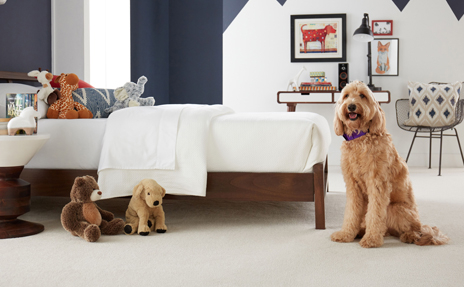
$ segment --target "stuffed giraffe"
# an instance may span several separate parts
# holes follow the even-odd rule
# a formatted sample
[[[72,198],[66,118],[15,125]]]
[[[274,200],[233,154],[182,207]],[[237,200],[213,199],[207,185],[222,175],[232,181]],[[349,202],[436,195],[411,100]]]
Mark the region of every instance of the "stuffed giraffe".
[[[92,112],[80,103],[74,101],[72,96],[72,92],[78,88],[78,84],[79,80],[78,76],[72,73],[70,74],[66,74],[62,73],[56,80],[60,83],[60,89],[61,95],[60,99],[53,103],[49,108],[47,114],[47,118],[73,119],[82,118],[92,118],[93,116]]]

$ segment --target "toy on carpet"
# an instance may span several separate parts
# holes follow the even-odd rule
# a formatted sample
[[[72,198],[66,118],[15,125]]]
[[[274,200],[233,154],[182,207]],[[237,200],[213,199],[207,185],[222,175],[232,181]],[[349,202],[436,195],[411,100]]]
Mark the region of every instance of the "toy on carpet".
[[[112,107],[105,109],[105,112],[110,113],[115,111],[121,109],[128,107],[141,106],[153,106],[155,103],[155,99],[152,97],[140,98],[144,91],[144,86],[148,79],[144,76],[142,76],[138,79],[137,84],[130,82],[128,82],[122,87],[117,88],[114,92],[114,95],[117,100]]]
[[[101,234],[108,235],[115,235],[121,233],[124,227],[124,221],[119,218],[114,218],[113,213],[101,209],[94,201],[99,200],[102,194],[96,181],[92,176],[76,177],[70,193],[71,202],[65,205],[61,214],[61,221],[63,228],[75,236],[79,236],[89,242],[95,242],[100,238]]]
[[[42,84],[42,89],[40,89],[37,93],[39,101],[40,100],[41,100],[50,105],[57,101],[60,97],[60,91],[57,89],[53,89],[50,82],[51,82],[53,78],[53,74],[52,74],[46,70],[42,71],[40,67],[39,70],[34,70],[29,72],[28,75],[30,77],[36,77],[38,81]]]
[[[60,74],[62,75],[56,79],[60,82],[61,92],[61,97],[55,102],[50,106],[47,112],[47,118],[73,119],[82,118],[92,118],[93,116],[92,112],[87,108],[83,105],[79,103],[74,101],[72,96],[72,92],[78,88],[78,83],[79,79],[77,75],[72,73],[70,74]]]
[[[39,117],[40,115],[38,111],[34,110],[34,108],[32,107],[28,107],[24,109],[23,109],[18,117],[15,117],[10,120],[7,125],[8,133],[8,135],[13,136],[15,135],[18,130],[24,130],[24,132],[28,135],[32,135],[36,127],[36,122],[34,118],[35,117]]]
[[[162,199],[165,195],[166,191],[154,179],[143,179],[139,184],[134,187],[133,194],[126,212],[126,224],[124,228],[124,233],[130,235],[137,232],[141,235],[148,235],[151,231],[156,230],[157,233],[164,233],[168,230],[165,224],[165,214],[162,205]]]

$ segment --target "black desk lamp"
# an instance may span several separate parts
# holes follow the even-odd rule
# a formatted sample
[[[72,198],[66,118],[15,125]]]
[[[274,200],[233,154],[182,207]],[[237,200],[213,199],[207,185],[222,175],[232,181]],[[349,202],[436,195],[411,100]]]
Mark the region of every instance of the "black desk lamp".
[[[372,83],[372,71],[371,60],[372,62],[371,55],[371,41],[375,39],[374,38],[373,34],[369,25],[369,17],[367,13],[364,13],[364,18],[362,19],[362,23],[360,27],[356,29],[353,35],[353,39],[354,39],[361,42],[368,42],[368,70],[369,82],[368,87],[373,91],[378,91],[382,89],[379,87],[375,87]]]

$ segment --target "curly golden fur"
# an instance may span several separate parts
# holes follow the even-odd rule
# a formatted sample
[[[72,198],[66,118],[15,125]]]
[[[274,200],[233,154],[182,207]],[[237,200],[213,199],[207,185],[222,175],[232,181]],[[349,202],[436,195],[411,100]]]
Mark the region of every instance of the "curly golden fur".
[[[420,245],[438,245],[445,244],[449,239],[436,228],[421,224],[406,163],[399,155],[393,144],[391,136],[386,130],[385,115],[369,88],[363,83],[359,81],[354,81],[346,86],[342,91],[339,99],[336,103],[334,125],[336,135],[351,135],[360,131],[367,134],[353,140],[343,142],[341,149],[341,167],[346,186],[347,199],[342,229],[330,235],[333,242],[352,242],[357,236],[361,238],[360,245],[366,248],[383,246],[384,236],[388,234],[399,237],[402,242]]]

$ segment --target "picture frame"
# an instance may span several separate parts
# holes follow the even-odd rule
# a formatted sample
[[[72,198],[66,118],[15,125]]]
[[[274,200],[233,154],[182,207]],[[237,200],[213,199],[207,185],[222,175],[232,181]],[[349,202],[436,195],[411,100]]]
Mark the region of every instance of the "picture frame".
[[[393,35],[393,20],[372,20],[372,23],[371,28],[374,36],[389,36]]]
[[[346,14],[311,14],[309,15],[291,15],[291,62],[346,62]]]
[[[372,72],[372,76],[399,76],[399,38],[375,38],[371,43],[370,41],[372,58],[371,64]]]

